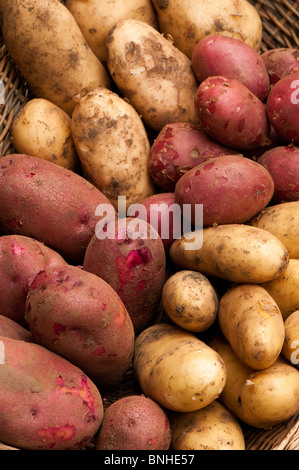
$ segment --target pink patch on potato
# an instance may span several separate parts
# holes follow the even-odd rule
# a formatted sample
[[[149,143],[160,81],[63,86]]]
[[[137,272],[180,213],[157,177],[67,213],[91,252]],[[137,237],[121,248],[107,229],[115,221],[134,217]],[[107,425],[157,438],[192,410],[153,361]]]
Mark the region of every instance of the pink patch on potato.
[[[42,429],[37,430],[37,436],[44,440],[51,440],[67,441],[72,439],[75,435],[75,430],[74,426],[64,425],[65,426],[55,427],[50,427]],[[52,448],[55,447],[55,443],[53,443]]]

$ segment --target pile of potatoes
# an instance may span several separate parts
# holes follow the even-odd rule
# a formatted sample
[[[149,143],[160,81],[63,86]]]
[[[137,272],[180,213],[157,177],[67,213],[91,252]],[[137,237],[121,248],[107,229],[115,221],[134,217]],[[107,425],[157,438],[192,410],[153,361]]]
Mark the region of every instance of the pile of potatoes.
[[[246,0],[197,1],[169,0],[100,1],[65,0],[0,0],[0,25],[7,50],[33,94],[12,122],[11,136],[16,152],[0,157],[0,441],[16,448],[36,450],[79,450],[91,445],[97,450],[246,450],[244,426],[264,430],[285,422],[299,413],[299,170],[299,50],[283,48],[261,53],[262,21],[255,7]],[[121,388],[129,373],[133,373],[135,390],[106,407],[106,398]]]

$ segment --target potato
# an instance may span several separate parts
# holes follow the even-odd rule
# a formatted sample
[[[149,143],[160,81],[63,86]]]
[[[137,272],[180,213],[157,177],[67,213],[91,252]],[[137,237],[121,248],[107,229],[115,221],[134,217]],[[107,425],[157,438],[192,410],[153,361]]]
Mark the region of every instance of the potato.
[[[133,107],[119,96],[106,88],[95,88],[81,99],[77,104],[72,116],[72,134],[85,177],[104,194],[117,209],[118,196],[126,196],[127,207],[132,204],[137,203],[155,192],[148,170],[148,164],[150,149],[148,137],[141,119]]]
[[[299,53],[298,49],[288,48],[272,48],[261,54],[261,57],[265,64],[269,77],[271,85],[275,84],[282,78],[287,75],[294,73],[299,72]]]
[[[95,441],[95,449],[109,451],[120,450],[147,451],[168,450],[171,442],[171,432],[169,420],[167,414],[157,403],[143,395],[131,395],[117,400],[106,409],[101,427]]]
[[[144,394],[169,410],[180,412],[188,412],[200,409],[208,405],[218,398],[225,384],[226,378],[226,371],[220,356],[192,333],[186,331],[175,325],[163,323],[150,326],[136,337],[133,365],[134,374]]]
[[[191,60],[175,47],[170,41],[154,28],[146,23],[135,20],[123,20],[118,22],[110,31],[107,38],[107,65],[112,78],[123,96],[127,99],[142,117],[144,122],[152,129],[159,132],[166,124],[177,122],[198,123],[198,118],[196,114],[194,103],[194,95],[198,86],[198,82],[192,70]]]
[[[177,183],[175,189],[175,200],[183,210],[184,205],[191,207],[191,223],[196,226],[196,217],[197,205],[202,204],[203,208],[203,228],[217,224],[241,224],[249,221],[270,203],[274,192],[274,183],[270,174],[262,165],[240,155],[226,155],[213,159],[209,159],[193,168],[183,175]],[[238,204],[231,203],[237,200]]]
[[[61,166],[75,171],[79,162],[71,132],[71,117],[64,111],[56,105],[45,99],[37,98],[28,101],[21,109],[15,118],[12,125],[11,132],[13,144],[18,153],[25,154],[51,161]]]
[[[132,358],[134,343],[134,332],[131,320],[121,300],[114,290],[102,279],[75,266],[67,266],[44,269],[35,279],[28,290],[26,302],[26,312],[25,317],[35,341],[50,350],[64,357],[84,371],[101,390],[113,390],[121,383],[129,367]]]
[[[150,0],[130,0],[130,2],[125,2],[122,0],[100,0],[102,1],[92,0],[87,1],[81,0],[66,0],[65,4],[76,20],[88,44],[91,49],[101,62],[105,64],[107,59],[106,48],[106,39],[109,31],[120,19],[135,19],[147,23],[153,27],[159,29],[155,12]]]
[[[221,451],[228,450],[241,451],[245,450],[245,438],[241,427],[234,415],[227,410],[222,404],[215,400],[214,402],[200,410],[187,413],[173,413],[170,418],[172,433],[172,443],[171,448],[176,451],[192,450]]]
[[[192,53],[192,66],[197,79],[201,82],[210,76],[223,76],[237,80],[247,87],[248,89],[262,101],[266,99],[269,93],[270,81],[267,69],[265,64],[259,53],[252,47],[240,39],[219,34],[212,34],[201,39],[195,47]]]
[[[96,188],[78,174],[45,160],[23,154],[11,154],[1,158],[0,174],[1,178],[0,195],[0,229],[4,235],[21,235],[36,239],[59,253],[67,262],[81,264],[88,244],[95,232],[95,228],[100,219],[96,214],[97,206],[111,207],[115,213],[114,209],[109,200]]]
[[[205,275],[240,283],[248,283],[257,284],[271,280],[282,274],[287,268],[289,261],[288,251],[278,238],[266,231],[259,228],[240,224],[226,224],[228,225],[215,226],[185,234],[173,243],[170,250],[170,256],[174,264],[180,268],[198,271]]]
[[[159,133],[151,147],[149,166],[150,175],[157,186],[162,190],[173,192],[178,181],[186,172],[209,158],[213,158],[224,155],[237,154],[236,150],[221,145],[217,142],[209,137],[200,127],[192,124],[178,122],[165,125]]]
[[[260,214],[251,221],[251,225],[269,232],[279,239],[287,249],[289,253],[289,257],[293,259],[299,259],[299,248],[298,244],[299,228],[299,201],[293,201],[284,203],[269,205],[271,206],[265,208]]]
[[[25,320],[25,305],[28,289],[37,274],[48,267],[55,266],[61,266],[67,264],[65,260],[58,253],[36,240],[31,238],[19,235],[0,236],[0,314],[23,326],[27,326]]]
[[[284,323],[285,327],[285,338],[282,350],[282,355],[291,363],[295,366],[298,366],[299,362],[299,309],[290,314]]]
[[[218,305],[218,296],[212,284],[205,276],[198,272],[187,270],[181,270],[170,276],[164,285],[162,293],[162,306],[167,317],[174,323],[187,331],[196,332],[201,332],[207,330],[215,321],[217,317]]]
[[[283,346],[285,335],[284,322],[278,306],[274,300],[263,287],[259,285],[249,284],[243,284],[232,287],[219,299],[218,317],[219,325],[223,335],[227,339],[235,353],[243,363],[256,370],[261,370],[271,366],[277,359],[281,352]]]
[[[299,148],[292,145],[288,146],[279,146],[267,151],[258,159],[258,163],[264,166],[270,174],[274,183],[274,188],[273,202],[276,203],[296,201],[299,200]]]
[[[8,337],[9,338],[24,341],[30,342],[34,342],[33,336],[32,335],[30,331],[26,328],[7,317],[2,315],[0,315],[0,336]]]
[[[261,19],[257,11],[251,3],[246,0],[241,0],[236,3],[232,0],[221,0],[216,2],[212,0],[205,0],[203,3],[196,0],[185,1],[179,0],[153,0],[153,4],[156,9],[160,29],[162,33],[171,35],[174,39],[175,45],[189,57],[191,57],[193,50],[197,43],[204,37],[211,34],[220,34],[242,40],[258,51],[260,47],[262,39],[262,24]]]
[[[90,379],[77,367],[58,355],[37,344],[8,338],[1,336],[0,340],[4,346],[5,356],[5,362],[0,367],[0,410],[1,416],[0,441],[18,448],[28,450],[81,450],[89,443],[100,427],[103,417],[103,403],[101,395],[98,389]]]
[[[211,76],[204,80],[199,86],[195,96],[195,105],[198,115],[200,123],[205,132],[220,143],[229,147],[241,150],[250,150],[248,149],[269,145],[270,128],[264,104],[244,85],[237,80],[221,76]]]
[[[288,265],[286,269],[281,275],[274,279],[270,281],[261,284],[267,291],[275,301],[279,308],[285,321],[289,315],[299,308],[299,294],[298,290],[299,276],[299,259],[290,259]]]
[[[22,74],[35,97],[47,99],[55,104],[71,115],[75,105],[74,98],[85,93],[97,86],[104,86],[108,88],[111,86],[111,78],[101,63],[88,46],[80,29],[75,19],[68,9],[58,0],[46,0],[42,2],[38,0],[13,0],[9,1],[1,0],[0,5],[1,27],[5,44],[10,55]],[[10,28],[13,23],[15,28]]]
[[[105,280],[118,294],[122,300],[130,316],[136,332],[140,331],[149,325],[155,316],[159,305],[165,277],[166,265],[166,260],[163,242],[154,228],[147,222],[128,217],[119,220],[117,224],[108,225],[107,232],[101,233],[97,231],[91,240],[86,250],[83,265],[84,270],[94,274]]]
[[[225,364],[227,371],[227,381],[219,400],[236,418],[253,427],[260,429],[268,429],[286,421],[299,412],[299,372],[296,368],[289,364],[281,357],[271,366],[263,370],[256,371],[243,364],[239,359],[223,336],[219,336],[213,338],[208,344],[212,348],[220,355]]]
[[[298,125],[299,115],[299,90],[298,92],[299,84],[299,72],[292,74],[284,77],[276,83],[274,84],[269,93],[266,104],[266,109],[269,121],[282,139],[288,144],[299,145],[299,129]]]

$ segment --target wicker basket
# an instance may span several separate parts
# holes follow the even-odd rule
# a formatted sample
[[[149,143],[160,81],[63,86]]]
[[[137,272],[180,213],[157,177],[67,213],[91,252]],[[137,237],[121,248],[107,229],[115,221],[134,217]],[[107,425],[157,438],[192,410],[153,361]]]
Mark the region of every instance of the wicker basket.
[[[261,48],[261,52],[280,47],[292,47],[299,48],[299,0],[284,0],[278,1],[266,0],[250,1],[256,8],[260,14],[263,24],[263,38]],[[11,125],[15,116],[21,108],[32,96],[23,78],[10,59],[5,47],[0,31],[0,79],[4,84],[5,104],[0,106],[0,157],[15,152],[11,139]],[[243,429],[246,443],[246,450],[299,450],[299,414],[288,421],[269,430],[263,430],[253,429],[245,425]],[[119,398],[141,392],[134,379],[131,369],[122,384],[115,392],[103,397],[105,408]],[[19,450],[12,447],[0,443],[0,450]],[[90,449],[94,448],[91,443]]]

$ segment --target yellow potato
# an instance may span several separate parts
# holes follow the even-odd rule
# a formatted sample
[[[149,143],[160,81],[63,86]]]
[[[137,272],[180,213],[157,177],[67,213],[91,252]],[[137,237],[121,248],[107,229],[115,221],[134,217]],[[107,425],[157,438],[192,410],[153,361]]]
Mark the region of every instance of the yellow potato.
[[[165,314],[170,318],[172,322],[184,329],[193,332],[201,332],[207,330],[215,321],[217,316],[218,302],[218,297],[214,288],[208,279],[200,273],[194,271],[182,270],[172,275],[165,283],[162,293],[162,304]]]
[[[223,336],[218,336],[213,338],[208,344],[220,355],[224,362],[227,372],[227,381],[222,393],[219,398],[220,402],[241,421],[256,428],[263,429],[267,429],[286,421],[299,412],[299,371],[280,356],[274,364],[266,369],[262,370],[256,371],[242,363],[232,349],[230,345]]]
[[[299,362],[299,310],[294,311],[285,321],[285,338],[283,347],[282,351],[282,355],[290,362],[295,366],[298,366]]]
[[[258,51],[260,47],[262,39],[262,22],[259,14],[252,4],[246,0],[238,0],[237,2],[233,0],[206,0],[202,1],[194,0],[153,0],[153,4],[156,10],[161,32],[165,34],[170,34],[174,39],[176,46],[190,58],[194,48],[200,39],[210,34],[220,34],[236,38],[245,42]]]
[[[68,169],[73,170],[77,167],[78,159],[71,132],[71,117],[63,110],[48,100],[36,98],[29,101],[23,106],[13,122],[12,129],[12,138],[13,144],[17,152],[44,159],[50,161]]]
[[[111,84],[111,79],[104,67],[88,46],[79,27],[70,11],[59,0],[9,0],[0,0],[1,28],[5,44],[10,55],[21,72],[32,92],[35,97],[48,99],[71,115],[75,104],[74,98],[97,86],[104,86],[109,88]]]
[[[110,31],[107,38],[107,66],[114,81],[124,97],[126,97],[142,117],[145,123],[154,130],[159,131],[167,124],[175,122],[184,122],[197,124],[199,121],[194,103],[194,97],[198,87],[198,83],[193,71],[191,61],[166,38],[150,25],[136,20],[121,20]]]
[[[290,314],[299,309],[299,259],[290,259],[288,265],[286,269],[281,275],[274,279],[270,281],[261,284],[263,288],[267,290],[267,291],[276,302],[280,310],[284,320],[286,320]]]
[[[72,116],[72,133],[78,155],[86,178],[106,195],[116,209],[119,196],[126,196],[127,206],[139,202],[154,193],[154,187],[149,175],[148,166],[150,151],[150,146],[147,134],[141,119],[133,107],[118,95],[105,88],[96,88],[83,97],[77,104]]]
[[[291,201],[267,207],[256,217],[250,222],[253,226],[261,228],[268,231],[277,237],[285,246],[288,250],[290,258],[299,259],[299,246],[298,242],[299,232],[299,201]]]
[[[105,63],[107,59],[106,48],[106,39],[109,31],[120,19],[134,19],[145,22],[158,29],[158,25],[155,11],[150,0],[132,0],[128,1],[120,0],[66,0],[66,6],[74,16],[90,48],[102,63]]]
[[[170,418],[172,434],[172,441],[171,446],[173,450],[215,450],[219,451],[230,450],[245,450],[245,441],[243,432],[239,423],[232,413],[231,413],[221,404],[216,400],[201,410],[185,413],[173,413]]]
[[[280,241],[275,236],[268,232],[258,228],[240,224],[229,224],[210,227],[184,235],[173,243],[170,250],[170,256],[175,265],[183,269],[188,269],[198,271],[205,275],[220,278],[239,283],[253,283],[258,284],[275,278],[285,271],[289,261],[288,251]]]
[[[249,284],[241,284],[230,289],[222,296],[219,302],[218,317],[220,329],[234,351],[242,362],[252,368],[258,370],[265,369],[274,363],[277,359],[281,352],[284,341],[285,334],[284,323],[280,310],[275,302],[265,289],[259,285]]]
[[[225,384],[226,378],[226,372],[223,362],[217,353],[191,333],[184,330],[175,325],[161,323],[149,327],[141,332],[136,338],[133,365],[134,374],[144,394],[152,399],[167,409],[179,412],[186,412],[198,410],[208,405],[218,398]]]

